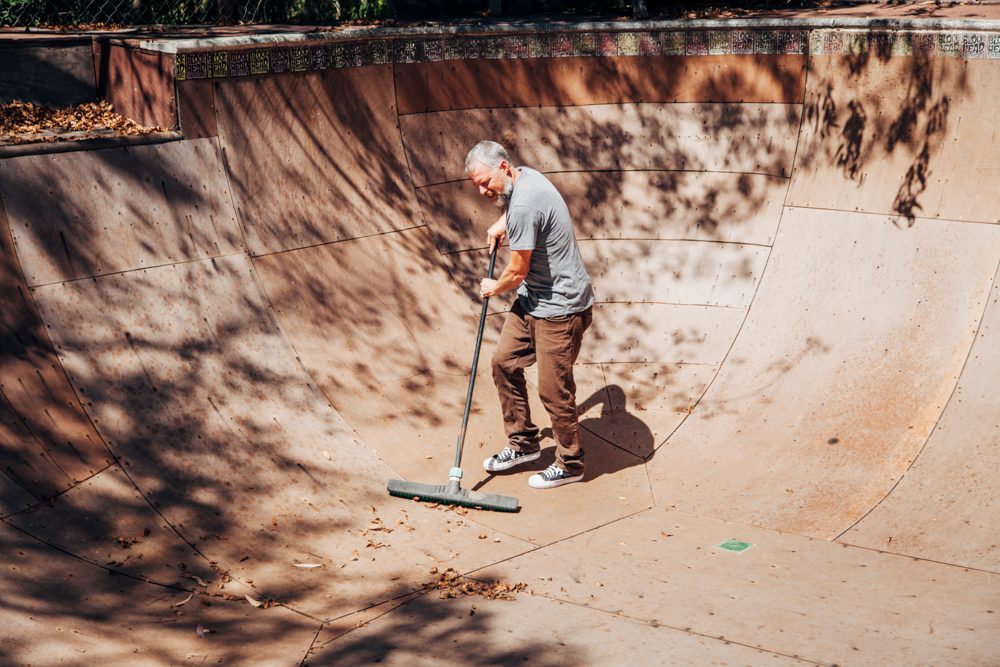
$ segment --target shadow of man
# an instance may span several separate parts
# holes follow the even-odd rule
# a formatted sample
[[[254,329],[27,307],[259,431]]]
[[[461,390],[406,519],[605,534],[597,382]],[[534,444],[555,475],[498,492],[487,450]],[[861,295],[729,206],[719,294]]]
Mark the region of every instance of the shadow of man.
[[[613,445],[644,460],[651,458],[655,451],[654,437],[649,427],[633,413],[626,411],[626,396],[624,391],[619,385],[609,385],[596,391],[578,406],[578,412],[582,415],[599,405],[601,409],[598,417],[581,419],[580,427]]]
[[[655,454],[653,433],[642,420],[625,410],[626,400],[625,392],[617,385],[610,385],[599,389],[578,406],[578,413],[582,415],[598,406],[602,407],[598,417],[585,418],[580,421],[581,433],[586,454],[587,470],[584,481],[588,481],[605,474],[612,474],[630,467],[641,465]],[[555,461],[555,446],[543,446],[540,459],[519,467],[513,472],[538,471],[543,470]],[[548,426],[540,430],[540,437],[543,441],[553,437],[552,429]],[[477,484],[472,490],[479,490],[494,477],[495,473]]]

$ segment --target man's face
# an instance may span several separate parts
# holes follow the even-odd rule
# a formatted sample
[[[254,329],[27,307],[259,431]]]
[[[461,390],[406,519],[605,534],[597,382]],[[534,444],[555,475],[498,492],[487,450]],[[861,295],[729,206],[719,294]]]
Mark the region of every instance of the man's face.
[[[505,169],[508,163],[502,162],[499,169],[493,170],[480,163],[475,163],[469,173],[471,180],[479,189],[480,194],[488,198],[499,208],[505,207],[508,202],[513,186],[513,178],[505,172],[510,169]]]

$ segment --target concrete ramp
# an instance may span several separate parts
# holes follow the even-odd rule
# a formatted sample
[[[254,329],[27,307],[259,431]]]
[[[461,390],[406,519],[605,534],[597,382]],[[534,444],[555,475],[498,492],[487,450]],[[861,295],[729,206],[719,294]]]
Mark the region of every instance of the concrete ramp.
[[[171,60],[181,142],[0,159],[0,508],[5,551],[2,664],[171,665],[196,660],[236,665],[451,664],[682,664],[993,665],[1000,636],[996,392],[1000,194],[995,185],[999,25],[922,32],[916,22],[892,31],[818,29],[807,21],[778,28],[719,23],[704,31],[651,23],[535,30],[333,39],[332,35],[124,44],[146,59]],[[567,199],[599,298],[576,373],[588,468],[586,482],[543,493],[526,487],[528,473],[488,476],[479,462],[504,446],[502,424],[487,364],[511,298],[492,302],[466,446],[466,486],[521,498],[517,515],[458,511],[387,497],[389,477],[442,484],[451,465],[478,325],[477,283],[486,270],[485,230],[498,216],[462,173],[467,149],[485,137],[505,142],[517,161],[545,172]],[[436,585],[449,569],[467,579],[528,584],[516,600],[444,599]],[[552,434],[546,433],[535,470],[553,460]],[[741,553],[717,548],[729,539],[753,545]]]

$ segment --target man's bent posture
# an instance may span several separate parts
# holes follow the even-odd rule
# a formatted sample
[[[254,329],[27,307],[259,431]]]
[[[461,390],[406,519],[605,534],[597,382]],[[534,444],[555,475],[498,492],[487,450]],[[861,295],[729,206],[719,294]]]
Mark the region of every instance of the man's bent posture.
[[[526,167],[514,168],[504,147],[488,140],[475,146],[466,159],[466,170],[479,191],[506,212],[488,231],[490,250],[509,239],[511,261],[497,280],[484,279],[481,284],[481,297],[489,297],[517,288],[518,297],[506,320],[492,362],[493,378],[498,389],[509,446],[483,463],[486,470],[494,473],[540,458],[539,429],[531,421],[524,369],[537,361],[540,399],[550,416],[557,447],[555,464],[528,479],[533,488],[551,488],[583,479],[585,466],[577,412],[573,366],[580,352],[582,336],[591,323],[594,292],[579,251],[568,209],[561,195],[545,175]]]

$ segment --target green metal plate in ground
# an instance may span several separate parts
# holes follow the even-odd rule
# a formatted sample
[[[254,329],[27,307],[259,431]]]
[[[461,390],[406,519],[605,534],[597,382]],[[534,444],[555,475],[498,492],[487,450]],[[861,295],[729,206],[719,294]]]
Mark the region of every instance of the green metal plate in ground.
[[[741,553],[751,547],[753,544],[732,539],[730,539],[717,546],[717,548],[737,553]]]

